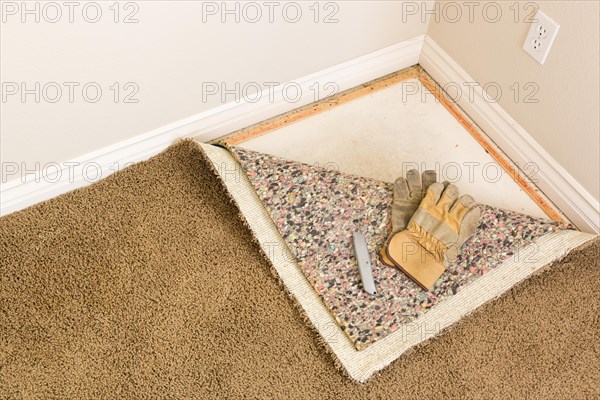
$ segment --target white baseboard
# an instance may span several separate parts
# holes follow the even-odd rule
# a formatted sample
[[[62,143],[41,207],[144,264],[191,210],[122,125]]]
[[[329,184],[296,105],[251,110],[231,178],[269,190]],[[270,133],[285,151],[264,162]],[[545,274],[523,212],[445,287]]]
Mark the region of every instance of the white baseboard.
[[[536,184],[551,201],[582,231],[600,233],[600,206],[598,201],[580,184],[509,115],[497,104],[485,100],[480,86],[476,86],[472,100],[466,96],[462,96],[457,103],[510,158],[519,165],[524,165],[528,163],[535,163],[538,168]],[[462,87],[466,87],[465,83],[477,82],[429,37],[426,36],[419,63],[442,87],[450,83],[456,84]]]
[[[226,104],[77,158],[34,176],[29,175],[26,180],[17,179],[0,185],[0,215],[5,215],[96,181],[98,176],[104,178],[127,164],[144,160],[158,153],[180,138],[193,137],[201,141],[207,141],[315,101],[314,92],[310,89],[315,83],[322,87],[325,83],[334,82],[340,92],[418,63],[440,84],[474,82],[472,78],[429,37],[419,36],[293,81],[301,88],[304,95],[295,103],[286,102],[280,90],[273,92],[271,97],[263,94],[258,102],[239,101]],[[467,113],[512,160],[522,165],[527,162],[534,162],[539,166],[537,186],[583,231],[599,233],[600,207],[598,202],[521,127],[497,104],[485,101],[481,92],[477,92],[472,103],[464,96],[458,103]]]
[[[299,100],[293,103],[285,99],[281,90],[285,85],[277,86],[272,93],[263,93],[258,101],[234,101],[113,145],[85,155],[42,171],[36,176],[28,176],[26,180],[17,179],[1,185],[0,192],[0,215],[5,215],[94,182],[98,175],[103,178],[129,163],[145,160],[158,153],[180,138],[193,137],[201,141],[208,141],[225,135],[236,130],[319,100],[312,89],[316,83],[321,88],[327,83],[335,83],[338,91],[343,91],[388,74],[417,64],[424,39],[423,35],[396,44],[307,76],[294,80],[293,85],[301,89],[302,95]]]

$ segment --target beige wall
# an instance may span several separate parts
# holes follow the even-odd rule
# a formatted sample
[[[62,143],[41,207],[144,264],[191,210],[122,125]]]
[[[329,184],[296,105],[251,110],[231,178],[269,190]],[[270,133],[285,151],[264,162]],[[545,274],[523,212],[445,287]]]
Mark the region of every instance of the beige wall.
[[[49,103],[46,98],[54,99],[55,89],[47,86],[48,92],[37,104],[33,95],[27,95],[23,104],[18,95],[8,97],[1,103],[0,158],[4,161],[32,164],[65,161],[223,104],[217,95],[203,102],[202,82],[225,83],[231,89],[237,81],[242,84],[289,81],[425,33],[426,22],[414,16],[401,25],[402,2],[378,1],[336,1],[338,9],[321,1],[317,23],[314,11],[308,8],[315,2],[300,2],[302,15],[297,23],[285,21],[297,18],[293,8],[283,9],[285,2],[273,9],[273,22],[269,21],[269,9],[259,2],[263,15],[259,22],[250,22],[257,17],[253,9],[240,7],[240,22],[236,24],[235,15],[225,15],[226,23],[221,22],[220,8],[215,16],[205,4],[211,3],[221,7],[221,2],[168,1],[138,1],[137,23],[122,23],[123,18],[136,10],[120,8],[118,24],[114,22],[115,12],[109,8],[114,2],[101,2],[103,17],[96,23],[86,22],[95,18],[95,9],[87,8],[84,15],[84,1],[73,12],[74,23],[69,22],[69,8],[62,7],[62,18],[56,23],[48,22],[56,18],[56,10],[40,8],[40,23],[34,21],[35,15],[25,15],[26,23],[21,22],[21,8],[15,16],[12,9],[5,9],[0,38],[1,82],[26,82],[28,88],[34,88],[35,83],[57,82],[62,86],[63,96],[57,103]],[[96,104],[83,98],[82,86],[90,82],[98,84],[104,93]],[[136,88],[140,90],[134,97],[139,103],[123,103],[124,96]],[[63,82],[75,82],[73,103],[68,102],[68,88]],[[111,84],[119,82],[120,96],[116,104]],[[337,23],[324,23],[324,19],[333,12]],[[95,89],[90,85],[88,99],[93,100]],[[32,10],[37,2],[30,2],[28,7]],[[10,2],[22,8],[22,2]],[[125,88],[127,82],[136,84]]]
[[[428,34],[481,85],[495,81],[504,91],[498,103],[542,146],[596,198],[600,199],[600,158],[599,25],[600,8],[598,1],[535,1],[541,10],[560,24],[560,30],[545,64],[540,65],[521,49],[530,25],[524,21],[531,11],[525,3],[520,3],[516,14],[513,2],[494,2],[502,5],[502,17],[496,22],[487,22],[498,19],[488,7],[490,14],[483,17],[483,2],[476,8],[471,22],[466,14],[455,22],[455,14],[440,14],[440,18],[432,18]],[[525,102],[523,86],[528,82],[534,82],[540,89],[534,96],[538,103]],[[522,92],[515,98],[510,88],[516,81]]]

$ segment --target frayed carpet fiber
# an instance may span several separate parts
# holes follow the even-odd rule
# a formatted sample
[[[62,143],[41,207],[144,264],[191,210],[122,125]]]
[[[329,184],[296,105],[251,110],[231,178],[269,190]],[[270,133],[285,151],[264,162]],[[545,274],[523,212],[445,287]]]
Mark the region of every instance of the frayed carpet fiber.
[[[292,399],[343,398],[496,398],[584,399],[600,397],[599,369],[600,361],[600,241],[596,240],[509,291],[505,296],[483,306],[434,339],[410,351],[365,384],[354,383],[335,367],[333,360],[280,285],[272,269],[206,157],[195,143],[185,140],[148,161],[136,164],[99,182],[0,219],[0,399],[185,399],[240,398]]]

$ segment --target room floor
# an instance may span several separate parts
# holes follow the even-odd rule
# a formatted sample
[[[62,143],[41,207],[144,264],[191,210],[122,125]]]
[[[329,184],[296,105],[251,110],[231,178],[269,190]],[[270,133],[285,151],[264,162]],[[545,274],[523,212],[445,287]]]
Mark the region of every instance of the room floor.
[[[344,172],[391,182],[413,167],[419,170],[436,169],[439,179],[457,183],[462,192],[472,194],[478,202],[539,217],[548,218],[544,212],[493,159],[472,136],[455,118],[423,85],[418,79],[412,78],[358,98],[296,122],[287,124],[266,134],[238,143],[241,147],[311,164],[337,169]]]
[[[255,218],[242,219],[228,187],[248,181],[222,178],[214,174],[214,163],[191,141],[177,143],[161,154],[96,183],[0,219],[0,264],[2,268],[0,312],[0,398],[122,399],[223,398],[348,399],[377,398],[544,398],[598,398],[600,387],[595,370],[600,325],[592,323],[600,312],[597,293],[599,241],[565,256],[564,240],[550,252],[538,247],[543,257],[563,259],[542,275],[536,275],[497,300],[487,303],[423,347],[388,365],[372,360],[370,348],[344,356],[344,360],[366,359],[360,370],[384,368],[364,384],[355,383],[345,371],[326,346],[347,343],[335,334],[337,323],[308,323],[286,292],[291,290],[298,301],[312,295],[315,305],[322,304],[311,289],[285,283],[294,270],[298,281],[309,285],[299,269],[278,251],[261,251],[250,222],[272,227]],[[415,330],[399,330],[398,347],[405,346],[404,334],[420,337],[438,332],[435,323],[425,323]],[[593,239],[593,235],[569,231],[571,235]],[[244,207],[253,205],[241,197],[237,204]],[[279,264],[264,257],[279,254]],[[450,307],[443,315],[453,314],[458,308]],[[288,274],[279,273],[281,265],[287,266]]]

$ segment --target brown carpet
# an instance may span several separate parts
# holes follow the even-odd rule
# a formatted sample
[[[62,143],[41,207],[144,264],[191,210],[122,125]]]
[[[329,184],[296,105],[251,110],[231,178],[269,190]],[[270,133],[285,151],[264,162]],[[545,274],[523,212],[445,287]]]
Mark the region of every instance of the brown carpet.
[[[579,399],[600,397],[600,320],[600,241],[575,251],[548,272],[535,276],[420,348],[410,351],[366,384],[353,383],[336,369],[330,355],[318,344],[312,331],[279,285],[263,255],[198,148],[191,142],[180,143],[149,161],[137,164],[96,184],[0,219],[0,399],[142,399],[275,398],[279,399],[332,398],[502,398]]]

